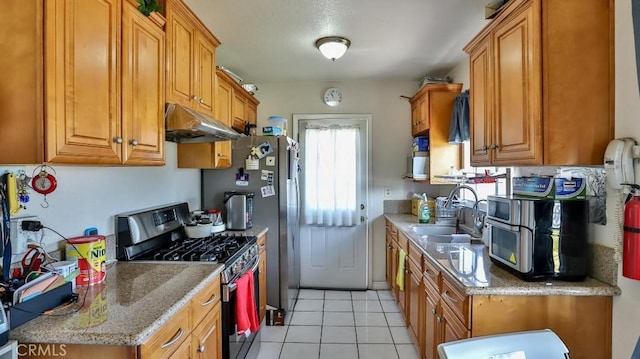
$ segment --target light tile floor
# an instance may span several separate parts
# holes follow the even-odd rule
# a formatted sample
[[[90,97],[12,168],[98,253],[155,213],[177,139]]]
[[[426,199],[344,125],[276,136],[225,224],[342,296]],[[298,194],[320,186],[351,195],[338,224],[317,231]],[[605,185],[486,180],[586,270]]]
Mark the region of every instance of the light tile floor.
[[[389,291],[355,291],[301,290],[297,304],[293,312],[288,313],[285,319],[286,326],[261,326],[261,348],[257,359],[414,359],[419,358],[398,308]]]

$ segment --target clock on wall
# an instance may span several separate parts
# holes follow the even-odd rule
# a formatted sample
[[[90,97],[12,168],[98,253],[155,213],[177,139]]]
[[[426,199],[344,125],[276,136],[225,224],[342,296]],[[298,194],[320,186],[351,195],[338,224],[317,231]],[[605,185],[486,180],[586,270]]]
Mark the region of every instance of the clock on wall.
[[[338,106],[341,103],[342,99],[342,93],[340,89],[336,88],[328,88],[324,93],[323,99],[325,104],[332,107]]]

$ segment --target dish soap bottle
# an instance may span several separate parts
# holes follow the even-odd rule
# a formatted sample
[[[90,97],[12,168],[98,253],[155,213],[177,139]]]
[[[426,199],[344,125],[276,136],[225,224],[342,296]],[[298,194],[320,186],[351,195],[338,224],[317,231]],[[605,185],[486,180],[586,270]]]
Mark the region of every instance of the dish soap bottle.
[[[430,220],[430,210],[429,205],[426,194],[424,193],[423,193],[419,208],[419,223],[428,223]]]

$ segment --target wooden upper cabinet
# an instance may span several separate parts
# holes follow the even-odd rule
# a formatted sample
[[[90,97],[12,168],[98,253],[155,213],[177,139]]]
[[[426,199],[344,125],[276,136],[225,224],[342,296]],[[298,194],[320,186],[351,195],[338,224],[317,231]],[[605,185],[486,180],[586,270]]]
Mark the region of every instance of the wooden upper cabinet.
[[[122,43],[122,58],[124,59],[122,69],[122,114],[123,164],[142,164],[156,161],[160,164],[164,164],[164,113],[165,93],[164,80],[165,38],[162,28],[151,22],[130,2],[125,2],[123,10]]]
[[[2,69],[2,79],[0,83],[0,127],[4,135],[0,144],[0,164],[11,164],[43,163],[44,158],[44,126],[43,57],[43,36],[44,0],[24,1],[5,0],[1,2],[0,21],[4,30],[0,32],[0,69]]]
[[[452,166],[456,169],[460,169],[460,145],[450,145],[448,141],[451,117],[456,96],[460,94],[462,87],[462,83],[449,83],[445,84],[425,84],[410,100],[412,111],[412,136],[427,136],[429,140],[430,151],[429,166],[429,181],[436,184],[439,180],[433,176],[438,175],[446,175]]]
[[[118,142],[121,131],[120,92],[120,34],[121,0],[54,0],[45,2],[45,48],[46,120],[46,161],[65,163],[92,163],[117,164],[121,163],[122,149]]]
[[[208,30],[183,2],[179,0],[167,0],[166,5],[167,27],[167,64],[166,68],[167,80],[167,90],[166,94],[167,102],[177,103],[191,108],[213,117],[215,113],[215,82],[214,77],[216,65],[215,58],[215,48],[221,44]]]
[[[614,137],[614,121],[613,2],[609,0],[596,0],[585,2],[554,0],[514,0],[464,48],[470,56],[471,89],[472,165],[601,165],[606,145]]]
[[[247,114],[246,112],[247,118],[247,123],[250,124],[256,125],[257,123],[257,103],[254,98],[249,98],[247,102]]]
[[[246,109],[247,105],[247,100],[245,96],[242,92],[238,91],[234,91],[233,102],[232,109],[233,107],[232,128],[239,132],[243,132],[245,125],[247,121],[247,113]]]
[[[493,163],[497,165],[507,165],[516,160],[522,164],[542,164],[542,147],[540,141],[542,128],[541,123],[540,82],[541,77],[540,56],[540,34],[536,33],[534,24],[539,22],[539,14],[534,11],[531,2],[518,14],[498,26],[494,33],[495,89],[495,103],[496,107],[492,147],[495,151]]]
[[[195,39],[195,29],[189,21],[188,17],[184,15],[181,7],[173,8],[174,1],[168,1],[166,14],[167,18],[167,26],[166,30],[167,42],[167,90],[166,97],[168,102],[173,102],[187,106],[191,106],[191,98],[194,90],[193,77],[193,46]]]
[[[491,107],[492,75],[491,59],[492,59],[490,38],[486,38],[470,55],[470,79],[471,87],[475,91],[470,91],[470,114],[472,123],[470,124],[471,150],[471,164],[474,166],[481,166],[490,165],[489,150],[491,143]]]
[[[115,165],[119,164],[164,165],[164,18],[158,14],[148,18],[139,14],[135,0],[52,0],[48,1],[33,1],[21,7],[13,7],[13,2],[7,2],[0,18],[13,35],[1,42],[0,47],[5,55],[0,61],[6,71],[5,79],[0,84],[0,91],[7,94],[0,107],[1,127],[12,134],[0,144],[0,163],[20,163],[24,164],[48,162],[57,163]],[[14,92],[25,97],[21,102],[12,100]]]
[[[195,68],[195,83],[197,87],[196,93],[198,98],[195,104],[195,108],[202,112],[213,115],[214,113],[215,91],[215,51],[216,47],[201,34],[196,34],[196,44],[195,48],[196,54],[195,59],[196,63]]]

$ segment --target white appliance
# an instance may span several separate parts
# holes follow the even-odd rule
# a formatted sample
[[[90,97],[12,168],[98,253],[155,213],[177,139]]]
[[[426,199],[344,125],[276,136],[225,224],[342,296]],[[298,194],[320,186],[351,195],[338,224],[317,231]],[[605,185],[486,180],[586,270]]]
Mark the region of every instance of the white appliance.
[[[440,344],[437,348],[440,359],[569,359],[569,352],[567,348],[560,338],[550,329],[519,332],[473,338]]]

